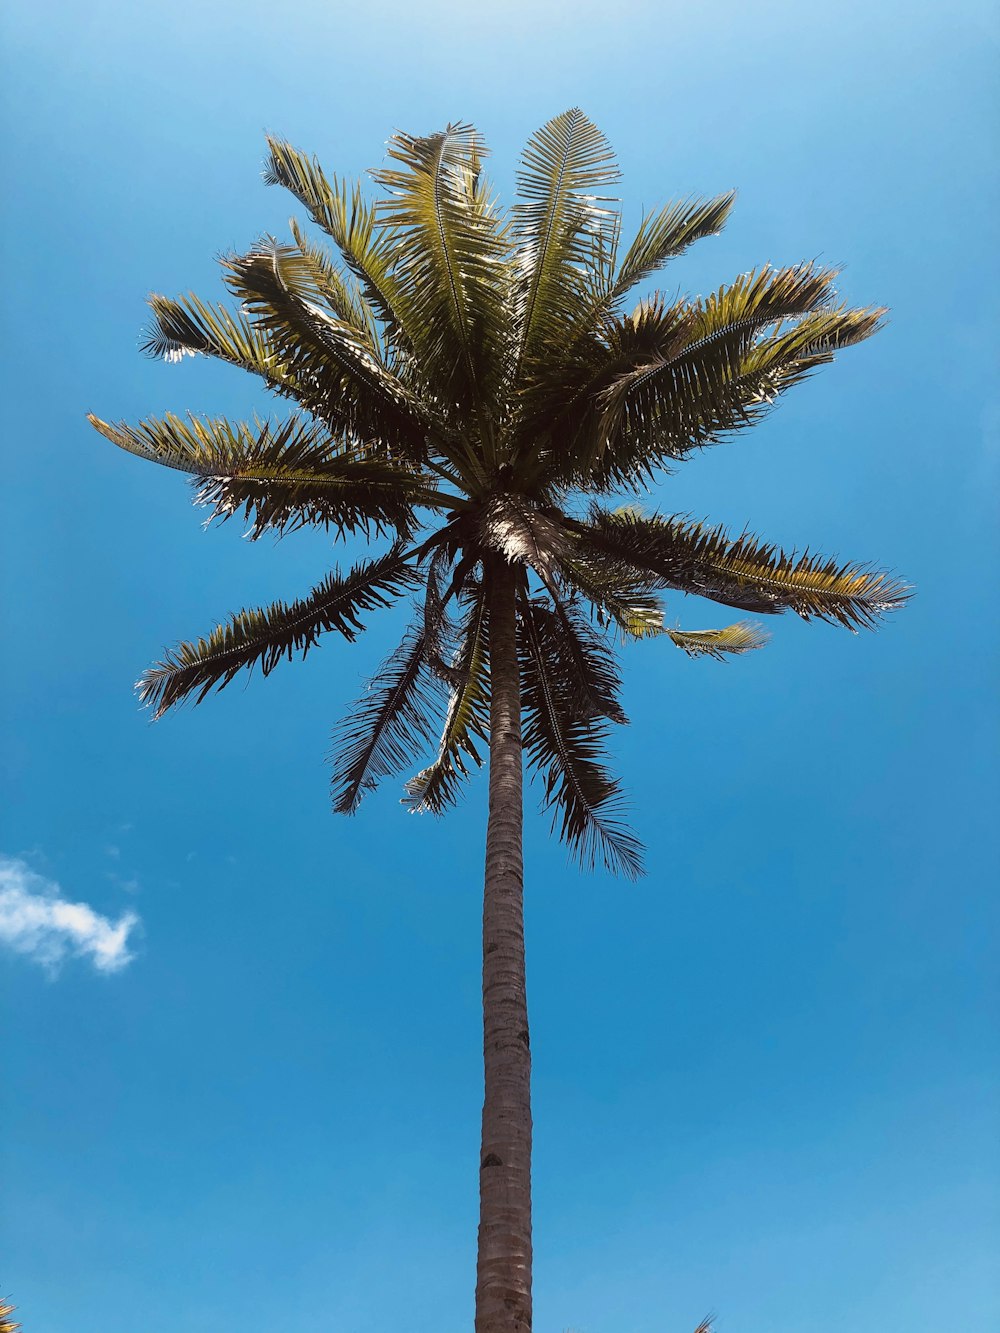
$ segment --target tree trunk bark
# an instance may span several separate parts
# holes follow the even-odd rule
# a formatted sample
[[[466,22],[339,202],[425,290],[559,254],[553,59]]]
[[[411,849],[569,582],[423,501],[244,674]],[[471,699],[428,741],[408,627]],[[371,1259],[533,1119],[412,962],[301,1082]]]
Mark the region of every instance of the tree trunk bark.
[[[530,1056],[526,996],[523,911],[521,705],[515,617],[516,574],[514,568],[498,559],[486,575],[491,579],[489,624],[491,677],[489,793],[483,916],[483,1001],[485,1086],[480,1163],[480,1206],[475,1333],[531,1333],[531,1226],[530,1159],[531,1155]]]

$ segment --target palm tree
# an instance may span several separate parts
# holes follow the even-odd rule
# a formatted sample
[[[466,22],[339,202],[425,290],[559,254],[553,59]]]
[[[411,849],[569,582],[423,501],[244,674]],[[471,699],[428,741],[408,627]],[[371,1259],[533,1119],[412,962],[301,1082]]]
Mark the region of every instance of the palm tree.
[[[333,808],[349,814],[378,780],[401,771],[438,736],[432,760],[405,784],[408,807],[440,814],[455,801],[469,772],[489,756],[483,935],[484,1098],[483,1102],[476,1333],[531,1329],[530,1061],[523,944],[522,771],[525,754],[558,833],[582,862],[636,877],[642,848],[622,820],[620,789],[604,758],[609,724],[623,724],[615,641],[663,637],[691,656],[741,655],[764,642],[756,623],[684,631],[665,624],[662,592],[692,593],[758,616],[790,611],[857,629],[901,604],[907,589],[887,574],[625,504],[686,456],[760,420],[784,391],[878,328],[883,311],[837,304],[833,271],[810,263],[750,272],[702,300],[648,295],[625,314],[627,294],[698,239],[720,231],[734,195],[670,204],[646,216],[630,245],[621,245],[619,214],[607,192],[619,176],[606,138],[577,108],[549,121],[526,145],[513,214],[502,213],[481,170],[485,148],[474,127],[458,123],[428,137],[392,136],[388,168],[372,173],[384,196],[375,204],[285,142],[271,137],[264,180],[287,188],[336,248],[332,253],[291,223],[292,243],[266,238],[221,263],[238,308],[155,295],[146,351],[169,361],[204,353],[252,372],[297,409],[279,424],[169,415],[132,426],[89,419],[121,449],[192,475],[196,500],[221,517],[244,513],[253,538],[314,524],[339,536],[386,538],[381,554],[327,574],[304,598],[236,614],[206,637],[182,643],[144,674],[136,688],[157,716],[258,666],[264,675],[333,630],[353,642],[366,614],[415,593],[415,618],[335,736]]]

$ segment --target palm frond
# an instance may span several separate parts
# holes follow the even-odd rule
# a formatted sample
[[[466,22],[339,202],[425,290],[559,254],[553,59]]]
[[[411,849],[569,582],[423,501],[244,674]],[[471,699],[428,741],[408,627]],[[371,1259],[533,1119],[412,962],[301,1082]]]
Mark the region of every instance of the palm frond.
[[[735,190],[709,199],[697,199],[671,203],[656,212],[644,216],[634,239],[623,257],[613,280],[601,295],[599,311],[610,313],[633,288],[699,240],[719,233],[727,221],[736,198]]]
[[[517,184],[521,202],[515,206],[515,235],[518,246],[520,271],[517,288],[516,315],[520,330],[514,382],[520,384],[522,367],[542,357],[545,349],[565,341],[585,310],[585,274],[597,255],[610,251],[602,268],[613,267],[618,213],[606,205],[613,202],[601,193],[620,178],[612,149],[602,132],[576,107],[554,117],[531,137],[523,154]]]
[[[11,1318],[16,1309],[14,1305],[0,1298],[0,1333],[18,1333],[21,1329],[21,1324]]]
[[[793,317],[780,315],[791,306],[762,302],[745,317],[713,327],[708,333],[704,305],[679,302],[669,305],[658,296],[642,303],[631,315],[608,323],[606,349],[583,345],[548,387],[538,386],[531,396],[525,435],[539,437],[539,424],[556,415],[548,460],[542,469],[554,484],[577,485],[590,489],[643,488],[657,471],[760,420],[786,390],[832,359],[835,352],[868,338],[881,324],[884,310],[835,307],[831,296],[827,304]],[[816,300],[823,283],[802,282],[804,305]],[[779,283],[779,295],[788,296],[787,285]]]
[[[471,591],[471,601],[458,633],[458,648],[450,673],[452,690],[436,757],[433,763],[407,782],[404,802],[412,812],[428,811],[439,815],[457,801],[461,787],[469,772],[469,760],[478,768],[482,762],[475,740],[487,741],[489,720],[488,627],[487,601],[482,585],[478,583]]]
[[[397,650],[385,660],[364,694],[337,727],[334,737],[332,790],[334,810],[339,813],[354,813],[362,797],[383,778],[398,772],[409,763],[420,746],[429,743],[440,690],[436,677],[427,667],[424,632],[418,625],[410,628]]]
[[[662,580],[597,547],[578,544],[559,554],[558,567],[560,581],[574,593],[582,595],[601,628],[613,623],[627,639],[643,639],[662,634],[664,621],[664,606],[657,593],[664,585]]]
[[[387,606],[415,580],[415,570],[399,543],[383,556],[354,565],[347,574],[333,571],[305,598],[289,603],[277,602],[265,608],[237,613],[205,638],[182,642],[142,676],[136,687],[142,704],[155,707],[154,717],[161,717],[168,709],[195,694],[195,702],[201,702],[212,689],[222,689],[238,672],[259,666],[265,677],[284,658],[291,659],[297,651],[304,657],[323,633],[335,630],[352,642],[364,628],[360,617],[363,612]]]
[[[602,763],[605,719],[591,717],[583,721],[577,712],[578,690],[560,678],[555,667],[557,647],[551,640],[551,618],[546,618],[535,601],[524,595],[520,603],[520,656],[524,719],[523,742],[530,767],[541,776],[544,790],[543,808],[552,809],[554,826],[582,865],[591,869],[599,859],[611,870],[634,879],[643,872],[640,844],[621,819],[621,788]]]
[[[360,286],[365,299],[374,311],[390,344],[397,349],[408,346],[410,341],[402,316],[400,296],[391,273],[393,253],[378,224],[375,207],[366,202],[359,184],[342,181],[335,176],[328,178],[315,158],[309,158],[284,140],[268,135],[268,153],[263,174],[266,185],[279,185],[289,190],[305,208],[314,222],[331,237]]]
[[[376,436],[414,461],[423,458],[429,418],[424,403],[380,360],[366,332],[334,316],[324,305],[315,269],[299,251],[265,238],[246,254],[225,260],[226,280],[298,381],[310,383],[323,405],[323,416],[331,423],[354,432],[359,439]]]
[[[222,306],[206,303],[191,292],[186,297],[170,298],[154,293],[147,298],[155,321],[146,331],[141,346],[141,351],[154,358],[174,362],[198,354],[211,355],[283,385],[281,360],[262,333],[242,314],[235,314]]]
[[[624,419],[628,425],[646,427],[655,417],[668,415],[680,424],[689,413],[689,403],[725,394],[728,385],[740,374],[741,362],[757,334],[788,319],[806,316],[830,303],[835,271],[803,265],[779,270],[767,268],[747,275],[703,301],[692,305],[684,313],[670,342],[657,354],[616,377],[603,394],[603,410],[599,424],[600,435],[609,436]]]
[[[437,507],[442,501],[437,491],[420,475],[374,450],[367,456],[348,452],[320,426],[293,417],[278,425],[259,421],[253,425],[191,416],[186,422],[173,415],[145,420],[133,428],[123,423],[111,425],[90,414],[87,419],[104,437],[131,454],[186,473],[197,479],[196,503],[213,506],[213,517],[225,518],[242,511],[252,524],[249,535],[255,539],[266,532],[284,532],[308,523],[334,528],[339,533],[393,529],[407,534],[413,526],[415,505]]]
[[[148,299],[154,315],[154,323],[147,331],[141,348],[149,355],[172,362],[198,354],[212,356],[261,377],[270,390],[281,397],[293,399],[298,405],[335,429],[345,429],[347,420],[335,400],[331,405],[331,386],[328,379],[314,374],[314,368],[307,366],[304,373],[283,353],[262,324],[257,324],[244,313],[234,314],[222,306],[205,303],[192,294],[182,298],[173,299],[154,294]]]
[[[737,622],[721,629],[713,630],[685,631],[667,628],[663,631],[674,644],[692,657],[709,656],[724,661],[727,655],[739,655],[763,647],[771,637],[752,622]]]
[[[692,199],[670,204],[644,216],[635,237],[617,268],[605,273],[596,270],[591,280],[588,312],[581,326],[584,332],[592,331],[617,310],[630,291],[704,237],[717,236],[726,223],[736,199],[736,190],[710,199]]]
[[[312,271],[314,287],[335,317],[365,334],[372,349],[381,356],[384,352],[381,336],[381,330],[374,311],[366,299],[359,283],[354,275],[339,268],[325,248],[309,240],[295,219],[291,218],[288,223],[303,263]]]
[[[532,613],[536,626],[544,631],[543,637],[551,652],[552,667],[571,700],[572,713],[582,722],[603,717],[621,726],[628,723],[619,699],[621,679],[614,653],[606,637],[594,630],[576,604],[549,590],[551,605],[538,598],[532,600]]]
[[[467,567],[457,570],[449,587],[443,587],[443,580],[453,564],[455,552],[450,542],[440,540],[432,551],[425,570],[425,585],[422,614],[422,627],[426,645],[426,657],[431,670],[443,680],[452,680],[452,669],[444,660],[445,644],[452,636],[452,627],[447,608],[450,600],[461,590]]]
[[[608,513],[594,505],[586,523],[572,523],[587,548],[606,553],[662,581],[662,586],[704,597],[756,613],[772,614],[791,609],[804,619],[821,619],[855,630],[860,627],[874,628],[882,616],[901,607],[912,593],[897,577],[864,564],[844,563],[805,551],[801,555],[760,541],[747,532],[733,539],[722,526],[713,528],[678,517],[645,516],[630,508]]]
[[[486,450],[491,446],[491,423],[482,406],[496,393],[509,284],[507,270],[508,246],[503,221],[490,196],[480,170],[485,147],[473,127],[454,123],[441,133],[420,138],[397,132],[389,141],[388,154],[400,167],[376,171],[373,178],[389,192],[379,207],[379,216],[391,237],[395,256],[392,275],[404,303],[405,321],[415,353],[435,392],[446,401],[457,401],[472,409]]]

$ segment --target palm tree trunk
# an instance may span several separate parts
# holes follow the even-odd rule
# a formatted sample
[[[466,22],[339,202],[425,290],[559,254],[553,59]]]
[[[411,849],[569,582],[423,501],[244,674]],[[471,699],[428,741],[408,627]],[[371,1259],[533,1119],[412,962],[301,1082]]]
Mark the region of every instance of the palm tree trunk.
[[[530,1160],[531,1155],[530,1056],[526,998],[523,912],[521,707],[515,612],[515,569],[498,559],[487,575],[491,579],[489,628],[491,685],[489,795],[483,918],[483,1001],[485,1086],[480,1163],[480,1212],[475,1333],[531,1333],[531,1227]]]

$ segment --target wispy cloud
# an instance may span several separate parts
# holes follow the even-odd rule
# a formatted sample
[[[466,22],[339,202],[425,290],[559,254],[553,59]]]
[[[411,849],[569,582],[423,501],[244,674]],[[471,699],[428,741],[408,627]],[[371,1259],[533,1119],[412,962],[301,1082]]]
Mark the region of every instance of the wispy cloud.
[[[82,902],[73,902],[64,897],[58,884],[38,874],[23,860],[0,855],[0,943],[30,958],[54,975],[68,955],[87,957],[100,972],[116,972],[134,958],[128,947],[129,936],[140,922],[135,911],[124,911],[115,922]]]

